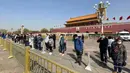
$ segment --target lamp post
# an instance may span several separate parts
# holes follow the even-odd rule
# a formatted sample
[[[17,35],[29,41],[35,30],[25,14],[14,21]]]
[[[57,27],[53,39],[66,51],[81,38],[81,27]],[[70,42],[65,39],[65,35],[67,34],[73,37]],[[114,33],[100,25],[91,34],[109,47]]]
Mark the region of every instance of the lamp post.
[[[98,13],[101,25],[101,33],[103,34],[104,33],[103,22],[102,23],[103,19],[103,16],[106,20],[106,10],[110,4],[109,0],[108,2],[107,0],[106,3],[102,1],[101,0],[99,4],[95,4],[94,6],[94,10],[95,8],[97,12]]]

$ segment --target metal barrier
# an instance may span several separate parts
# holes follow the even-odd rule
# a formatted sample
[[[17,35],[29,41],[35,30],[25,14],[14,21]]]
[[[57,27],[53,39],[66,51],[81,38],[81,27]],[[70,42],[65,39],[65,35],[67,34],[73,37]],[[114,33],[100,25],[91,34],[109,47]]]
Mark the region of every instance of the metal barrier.
[[[4,39],[0,38],[1,42],[1,46],[3,46],[3,40]]]
[[[12,43],[12,54],[24,68],[25,65],[25,47],[21,46],[18,44]]]
[[[4,49],[2,50],[6,51],[7,50],[6,45],[7,47],[6,42],[6,38],[4,41]]]
[[[26,64],[25,68],[25,72],[27,73],[31,72],[29,73],[78,73],[68,68],[56,63],[57,62],[54,62],[46,58],[41,55],[38,54],[33,51],[32,52],[28,46],[26,49],[26,61],[25,66]]]
[[[0,38],[0,43],[1,47],[5,48],[2,50],[5,50],[9,51],[9,56],[8,58],[10,59],[14,57],[19,61],[19,63],[23,65],[25,69],[25,72],[23,73],[78,73],[68,68],[56,63],[57,62],[54,62],[44,57],[43,56],[36,53],[32,50],[30,50],[30,47],[26,47],[26,48],[17,44],[14,44],[11,40],[5,39]]]
[[[0,43],[3,50],[6,50],[6,41],[2,38],[0,38],[1,42],[2,43]]]
[[[12,51],[12,42],[10,40],[6,39],[0,38],[0,45],[3,49],[5,52],[7,50],[9,53],[9,58],[8,56],[9,60],[11,58],[13,58]]]

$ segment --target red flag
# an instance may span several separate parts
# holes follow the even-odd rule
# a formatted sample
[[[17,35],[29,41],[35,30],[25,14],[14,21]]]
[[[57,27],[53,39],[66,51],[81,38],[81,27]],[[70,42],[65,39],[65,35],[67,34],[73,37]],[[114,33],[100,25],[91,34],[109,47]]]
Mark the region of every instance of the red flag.
[[[114,16],[113,20],[117,19],[115,18]]]
[[[130,16],[128,16],[127,19],[128,21],[130,18]]]
[[[121,16],[119,20],[122,20],[123,18],[123,16]]]

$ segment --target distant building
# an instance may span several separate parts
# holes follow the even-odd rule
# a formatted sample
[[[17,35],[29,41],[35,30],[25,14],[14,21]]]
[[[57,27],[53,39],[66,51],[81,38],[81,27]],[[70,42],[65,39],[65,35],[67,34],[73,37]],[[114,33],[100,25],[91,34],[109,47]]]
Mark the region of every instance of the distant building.
[[[101,26],[100,21],[101,21],[99,17],[98,13],[96,13],[92,14],[83,16],[76,17],[74,18],[70,18],[67,22],[66,20],[66,24],[63,24],[67,27],[61,28],[57,28],[52,30],[53,33],[58,33],[56,32],[65,33],[78,33],[76,32],[81,33],[101,33]],[[104,33],[116,33],[123,30],[126,30],[130,32],[130,22],[125,22],[127,23],[104,23],[104,27],[103,25],[104,29]]]
[[[98,13],[94,13],[96,14],[92,14],[83,16],[75,17],[76,18],[71,18],[67,21],[66,22],[65,26],[68,27],[76,27],[83,26],[96,25],[97,23],[97,26],[100,22],[99,18]]]
[[[89,26],[85,26],[73,27],[69,27],[61,28],[53,29],[52,32],[57,33],[57,32],[64,33],[74,33],[78,32],[83,33],[101,33],[101,25],[91,25]],[[108,24],[104,24],[104,33],[115,33],[119,32],[123,30],[126,30],[130,32],[130,23],[110,23]]]

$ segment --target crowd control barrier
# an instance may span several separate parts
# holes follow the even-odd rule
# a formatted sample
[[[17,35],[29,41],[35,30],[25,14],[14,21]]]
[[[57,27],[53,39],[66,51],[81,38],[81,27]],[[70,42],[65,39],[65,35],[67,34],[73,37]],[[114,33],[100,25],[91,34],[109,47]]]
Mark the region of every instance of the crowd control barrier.
[[[9,59],[14,58],[16,58],[19,63],[24,67],[24,72],[22,73],[78,73],[64,66],[59,64],[44,57],[44,55],[41,55],[35,52],[33,51],[35,50],[30,50],[30,47],[25,47],[25,46],[14,43],[10,39],[6,39],[0,38],[0,45],[4,51],[8,51],[9,53],[8,59],[9,57]]]

